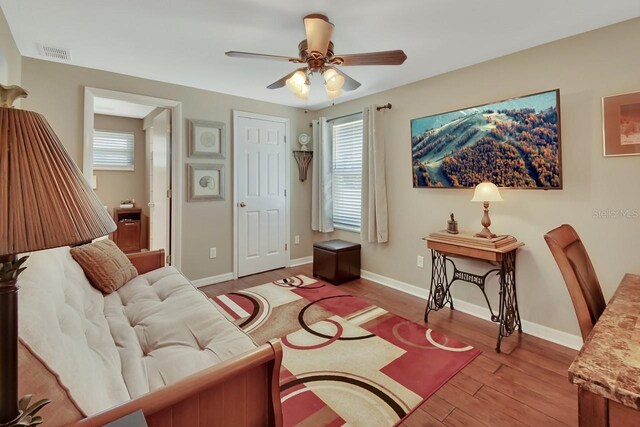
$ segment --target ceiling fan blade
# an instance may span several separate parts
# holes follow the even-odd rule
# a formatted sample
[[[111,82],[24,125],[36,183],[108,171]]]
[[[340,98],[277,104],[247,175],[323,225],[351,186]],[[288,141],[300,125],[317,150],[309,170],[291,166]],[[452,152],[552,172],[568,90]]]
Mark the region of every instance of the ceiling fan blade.
[[[345,80],[342,89],[345,91],[351,91],[356,89],[360,87],[361,83],[352,78],[340,70],[332,67],[334,70],[344,77]]]
[[[273,60],[293,62],[301,62],[299,58],[292,58],[283,56],[264,54],[234,51],[227,51],[225,55],[236,58],[260,59],[265,60]]]
[[[295,70],[283,77],[277,81],[266,87],[269,89],[277,89],[285,86],[287,80],[293,76],[297,71],[304,71],[305,69],[304,67]]]
[[[401,65],[407,58],[406,54],[401,50],[391,50],[393,51],[388,51],[364,53],[356,54],[336,55],[330,61],[339,65],[348,66],[375,65]]]
[[[334,24],[331,23],[326,16],[319,14],[312,14],[305,17],[304,20],[308,52],[320,52],[324,57],[327,53],[328,47],[331,40]]]

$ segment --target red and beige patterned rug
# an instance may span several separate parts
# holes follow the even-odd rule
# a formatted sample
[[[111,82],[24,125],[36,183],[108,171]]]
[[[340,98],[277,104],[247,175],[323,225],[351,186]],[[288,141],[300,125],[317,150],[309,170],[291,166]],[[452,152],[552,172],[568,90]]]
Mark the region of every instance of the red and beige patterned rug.
[[[480,354],[479,350],[395,315],[339,290],[336,286],[301,275],[212,298],[215,303],[259,344],[280,336],[283,346],[283,359],[280,384],[285,426],[391,426],[397,424],[470,362]]]

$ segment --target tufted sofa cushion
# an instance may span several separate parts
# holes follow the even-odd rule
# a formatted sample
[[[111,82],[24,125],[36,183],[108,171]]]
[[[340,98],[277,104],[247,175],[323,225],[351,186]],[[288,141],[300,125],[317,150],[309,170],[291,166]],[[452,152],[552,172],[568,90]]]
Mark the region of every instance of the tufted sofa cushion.
[[[185,277],[173,267],[164,267],[137,277],[105,298],[104,314],[109,324],[112,335],[119,352],[122,365],[122,374],[132,399],[189,375],[256,347],[253,341],[235,325],[226,319],[203,293],[194,288]]]
[[[26,264],[26,269],[19,278],[19,334],[21,339],[39,359],[48,365],[49,370],[57,375],[60,381],[85,414],[92,414],[130,399],[129,393],[121,373],[122,369],[120,358],[104,314],[104,299],[102,293],[91,286],[80,266],[73,260],[67,247],[32,253]],[[20,389],[29,390],[29,384],[23,384]]]
[[[166,267],[138,276],[111,294],[105,296],[90,285],[81,268],[72,258],[67,247],[33,253],[26,264],[27,270],[20,276],[19,309],[20,339],[36,355],[34,359],[45,363],[47,372],[67,390],[69,397],[83,413],[90,415],[141,395],[256,347],[255,343],[236,326],[227,320],[204,295],[195,288],[174,267]],[[30,384],[21,384],[21,390],[29,391]]]

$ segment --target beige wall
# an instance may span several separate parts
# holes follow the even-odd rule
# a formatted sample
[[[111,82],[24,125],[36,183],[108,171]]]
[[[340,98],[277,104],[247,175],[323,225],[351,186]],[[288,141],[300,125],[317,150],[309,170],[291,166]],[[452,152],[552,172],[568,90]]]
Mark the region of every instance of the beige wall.
[[[107,72],[24,57],[22,65],[22,84],[31,94],[22,106],[44,114],[76,162],[82,165],[84,87],[87,86],[182,101],[184,119],[195,119],[226,122],[228,131],[227,142],[231,147],[232,137],[232,111],[237,110],[290,118],[292,140],[302,131],[308,132],[309,119],[302,110],[233,96]],[[228,192],[224,201],[183,203],[182,230],[182,270],[191,279],[198,279],[232,272],[232,197],[231,172],[232,158],[229,158],[225,169]],[[310,219],[307,207],[310,203],[310,182],[300,183],[295,172],[295,162],[291,155],[291,236],[301,235],[301,245],[290,245],[292,259],[311,255],[311,242]],[[217,247],[217,258],[209,259],[209,247]],[[187,158],[186,143],[182,150],[185,163]],[[186,173],[182,191],[186,192]],[[186,141],[186,126],[183,140]]]
[[[21,56],[11,33],[10,28],[1,9],[0,10],[0,84],[19,85],[21,82]]]
[[[390,243],[381,245],[363,245],[363,269],[426,288],[430,272],[430,260],[421,238],[430,232],[445,228],[449,211],[455,212],[461,226],[473,230],[480,228],[481,206],[471,202],[472,190],[412,189],[410,145],[410,123],[411,119],[547,90],[559,88],[561,95],[562,150],[564,189],[560,191],[505,190],[501,192],[505,202],[493,205],[491,211],[494,232],[514,235],[527,244],[518,259],[518,295],[523,319],[573,334],[579,334],[576,318],[562,278],[543,239],[545,232],[563,223],[572,223],[581,235],[590,253],[607,299],[611,296],[625,271],[640,273],[640,218],[597,219],[592,212],[596,209],[640,209],[640,157],[604,158],[602,152],[601,102],[603,96],[640,90],[640,18],[531,49],[323,110],[313,115],[331,118],[358,111],[368,104],[393,103],[393,109],[385,113],[386,167],[390,224]],[[455,286],[454,297],[484,306],[480,291],[471,285],[460,283]],[[340,231],[334,235],[358,241],[359,235]],[[425,269],[416,268],[416,255],[425,255]],[[497,288],[495,283],[488,288],[497,309]]]
[[[97,182],[96,193],[104,205],[108,207],[109,212],[113,214],[113,208],[118,206],[123,199],[135,199],[137,207],[142,208],[145,215],[149,215],[148,201],[149,195],[145,188],[146,172],[145,143],[145,134],[143,128],[143,120],[132,118],[95,114],[94,119],[94,128],[98,130],[105,130],[129,132],[134,132],[134,171],[94,170]]]
[[[410,161],[410,119],[560,87],[562,114],[562,146],[564,187],[562,191],[503,190],[505,202],[492,208],[493,231],[515,235],[527,245],[519,257],[518,273],[521,314],[524,319],[559,330],[577,334],[578,328],[570,301],[560,275],[542,238],[545,232],[562,223],[569,222],[579,230],[591,254],[606,297],[610,297],[624,272],[639,271],[640,218],[601,219],[594,216],[594,209],[640,209],[640,193],[636,187],[640,177],[640,157],[602,158],[601,96],[640,90],[640,57],[635,54],[640,40],[640,19],[630,21],[521,52],[306,115],[300,110],[242,98],[89,69],[25,58],[22,65],[22,83],[31,93],[26,107],[44,113],[77,162],[82,160],[82,121],[83,89],[84,85],[183,101],[184,118],[224,121],[228,124],[230,144],[232,109],[292,118],[291,137],[309,131],[310,116],[334,117],[361,110],[364,105],[391,102],[395,107],[386,113],[387,173],[390,213],[390,243],[383,245],[363,245],[363,269],[426,288],[429,276],[428,259],[423,270],[416,267],[416,255],[428,256],[420,238],[433,230],[443,228],[449,211],[455,211],[462,228],[477,229],[481,215],[481,207],[470,203],[472,190],[433,190],[412,188]],[[229,194],[224,202],[183,204],[183,270],[192,280],[232,271],[231,200]],[[291,236],[301,234],[301,245],[292,245],[291,258],[311,255],[311,240],[330,236],[312,236],[309,231],[310,182],[299,183],[294,163],[291,159]],[[460,283],[453,292],[457,298],[482,305],[479,290]],[[208,247],[218,247],[218,259],[208,260]],[[333,234],[357,241],[359,236],[341,231]],[[495,306],[497,291],[494,283],[489,289]],[[231,168],[227,167],[227,182],[231,182]]]

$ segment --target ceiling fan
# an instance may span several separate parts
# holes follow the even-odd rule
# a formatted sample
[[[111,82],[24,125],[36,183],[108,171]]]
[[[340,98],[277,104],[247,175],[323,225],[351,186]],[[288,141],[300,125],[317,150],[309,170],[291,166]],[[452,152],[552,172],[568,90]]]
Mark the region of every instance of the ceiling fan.
[[[309,76],[314,73],[321,73],[325,81],[325,88],[330,99],[334,99],[341,95],[343,91],[351,91],[357,89],[361,84],[340,70],[335,66],[390,65],[400,65],[406,60],[407,56],[402,50],[398,50],[342,55],[334,55],[334,45],[331,39],[334,26],[324,14],[309,14],[303,20],[307,38],[298,44],[299,57],[295,58],[273,55],[234,51],[225,52],[227,56],[239,58],[249,58],[284,61],[306,65],[293,71],[267,87],[272,90],[286,86],[298,97],[307,100],[310,92],[310,85]]]

